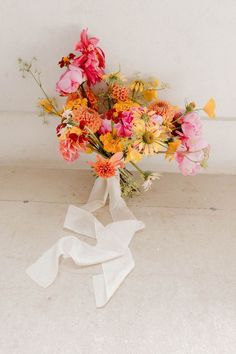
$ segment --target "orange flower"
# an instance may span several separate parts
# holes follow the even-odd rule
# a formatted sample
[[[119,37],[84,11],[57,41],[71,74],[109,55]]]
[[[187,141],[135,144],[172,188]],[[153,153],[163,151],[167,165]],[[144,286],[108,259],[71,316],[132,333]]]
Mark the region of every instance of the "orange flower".
[[[115,134],[109,132],[104,135],[102,135],[101,134],[100,139],[103,144],[105,152],[106,151],[112,153],[120,152],[123,150],[124,146],[123,147],[124,139],[122,139]]]
[[[203,109],[207,114],[209,118],[215,118],[215,108],[216,106],[215,101],[212,97],[206,104],[203,108]]]
[[[89,162],[89,163],[93,169],[97,176],[98,176],[102,178],[109,178],[115,176],[117,168],[123,168],[124,164],[121,160],[124,154],[120,153],[115,153],[110,159],[106,159],[98,155],[97,154],[97,158],[96,162]]]
[[[87,107],[82,106],[77,109],[73,110],[73,120],[76,122],[82,123],[83,125],[88,127],[89,128],[94,132],[97,132],[101,125],[101,121],[102,123],[100,116],[96,111],[92,109]]]
[[[91,106],[91,108],[95,109],[96,111],[98,108],[98,98],[89,87],[90,86],[85,86],[87,87],[84,87],[85,92],[88,100]]]
[[[118,101],[122,101],[122,102],[127,100],[128,98],[129,92],[128,88],[124,86],[120,86],[116,84],[115,83],[112,87],[112,92],[111,94],[112,98]]]
[[[162,100],[152,103],[149,107],[149,109],[155,111],[156,113],[156,114],[160,115],[164,118],[164,122],[171,122],[173,119],[176,112],[175,107],[174,107],[167,102],[165,101],[160,101]]]

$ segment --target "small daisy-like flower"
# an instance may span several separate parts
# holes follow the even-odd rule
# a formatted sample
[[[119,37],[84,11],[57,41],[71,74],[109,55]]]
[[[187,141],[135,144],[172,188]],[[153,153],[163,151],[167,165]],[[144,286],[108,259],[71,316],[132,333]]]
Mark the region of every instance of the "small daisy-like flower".
[[[68,109],[64,111],[62,115],[63,118],[68,120],[73,118],[73,112],[69,109]]]
[[[135,148],[141,153],[145,155],[153,155],[153,154],[158,152],[164,148],[165,146],[163,141],[165,137],[165,133],[164,135],[159,127],[155,126],[147,126],[142,130],[140,130],[134,142],[133,147]]]
[[[151,189],[152,184],[154,180],[160,179],[160,174],[156,173],[148,173],[147,177],[145,177],[145,180],[143,184],[142,185],[143,188],[145,192]]]

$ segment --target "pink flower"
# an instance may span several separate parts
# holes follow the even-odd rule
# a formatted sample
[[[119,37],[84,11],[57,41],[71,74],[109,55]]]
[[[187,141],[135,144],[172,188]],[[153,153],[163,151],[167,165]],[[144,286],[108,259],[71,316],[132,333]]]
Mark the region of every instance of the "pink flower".
[[[81,31],[80,37],[80,41],[75,44],[75,49],[76,51],[80,51],[82,53],[87,53],[87,52],[95,50],[96,46],[99,41],[99,39],[95,37],[92,37],[88,38],[87,31],[88,33],[88,29],[85,29]]]
[[[80,42],[77,42],[75,46],[75,50],[79,50],[82,54],[82,55],[74,60],[72,63],[82,69],[87,79],[88,85],[94,85],[101,80],[104,73],[105,63],[105,55],[101,48],[96,46],[99,40],[98,38],[94,37],[88,38],[87,33],[88,29],[84,29],[81,33]]]
[[[193,136],[186,140],[185,144],[188,150],[192,152],[200,151],[208,146],[208,144],[202,136]]]
[[[201,168],[201,161],[202,161],[204,157],[204,153],[203,151],[197,152],[182,152],[180,151],[175,153],[175,158],[178,163],[181,173],[185,176],[190,175],[192,176],[197,174],[197,173]]]
[[[202,135],[202,123],[199,116],[196,112],[191,112],[187,114],[181,119],[182,123],[181,127],[184,135],[185,137],[190,138],[193,136],[198,136]]]
[[[111,132],[112,130],[111,124],[111,120],[106,119],[102,119],[102,123],[100,128],[98,132],[100,133],[98,134],[106,134],[107,132]]]
[[[60,141],[59,148],[60,154],[62,155],[63,159],[67,161],[68,162],[72,162],[79,158],[78,146],[72,139],[68,138],[64,140],[62,140]]]
[[[77,91],[82,82],[84,81],[83,76],[83,72],[80,68],[73,65],[69,65],[69,66],[65,73],[61,75],[60,79],[59,80],[56,85],[56,91],[60,93],[62,95],[66,95]]]
[[[119,121],[115,126],[115,127],[117,131],[117,135],[121,137],[130,137],[132,134],[132,123],[133,117],[132,112],[128,111],[123,111],[119,116]]]

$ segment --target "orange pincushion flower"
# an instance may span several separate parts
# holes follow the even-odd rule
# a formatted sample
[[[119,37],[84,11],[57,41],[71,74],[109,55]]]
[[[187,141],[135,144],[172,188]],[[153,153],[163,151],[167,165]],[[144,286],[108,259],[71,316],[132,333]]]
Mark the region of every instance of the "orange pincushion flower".
[[[112,92],[111,94],[112,98],[118,101],[125,101],[127,100],[129,95],[129,91],[127,87],[124,86],[120,86],[116,84],[115,83],[112,87]]]
[[[106,159],[98,155],[97,156],[97,161],[95,162],[89,162],[89,163],[93,169],[97,176],[98,176],[102,178],[109,178],[115,176],[116,172],[116,169],[120,167],[124,167],[124,163],[121,160],[124,154],[120,153],[115,153],[110,159]]]
[[[149,106],[149,109],[155,111],[156,113],[157,114],[162,116],[166,122],[171,122],[173,119],[176,112],[175,108],[167,102],[165,101],[156,101]]]
[[[73,110],[73,120],[77,122],[81,122],[82,123],[89,128],[94,132],[97,132],[101,125],[101,121],[102,123],[99,113],[94,110],[90,108],[81,106],[77,109]]]

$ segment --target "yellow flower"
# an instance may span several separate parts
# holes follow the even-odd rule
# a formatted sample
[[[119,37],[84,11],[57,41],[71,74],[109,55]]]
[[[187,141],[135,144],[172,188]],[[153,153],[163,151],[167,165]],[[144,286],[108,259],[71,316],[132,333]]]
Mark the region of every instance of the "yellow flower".
[[[75,134],[79,136],[82,134],[82,130],[78,127],[74,126],[69,130],[70,134]]]
[[[138,135],[137,135],[133,145],[139,152],[145,155],[152,155],[164,149],[163,148],[165,138],[165,134],[162,134],[162,130],[160,129],[156,126],[146,126],[145,130],[140,131]]]
[[[114,153],[123,151],[124,145],[124,139],[121,138],[116,136],[116,135],[109,132],[104,135],[102,135],[101,134],[100,139],[103,144],[104,150],[111,153]]]
[[[87,106],[87,99],[85,98],[76,98],[78,99],[68,101],[65,107],[65,110],[70,110],[77,109],[82,106]]]
[[[169,143],[165,156],[165,159],[169,159],[171,162],[174,158],[174,154],[177,150],[181,144],[181,141],[180,140],[176,140],[174,141]]]
[[[79,128],[75,126],[73,126],[73,127],[66,130],[59,138],[59,140],[63,140],[67,138],[69,136],[67,135],[73,134],[77,134],[75,135],[80,136],[82,134],[82,130]]]
[[[139,93],[143,92],[144,88],[146,83],[142,80],[136,80],[132,82],[131,82],[130,86],[129,86],[131,90],[135,92],[136,93],[141,92]]]
[[[139,104],[134,102],[130,100],[129,100],[122,102],[120,101],[114,104],[113,108],[118,112],[127,111],[128,111],[132,108],[135,107],[139,107]]]
[[[143,93],[143,95],[144,99],[148,101],[153,101],[151,100],[157,99],[157,93],[156,89],[146,89]]]
[[[138,162],[142,159],[142,155],[136,150],[130,146],[128,148],[128,152],[126,157],[125,162],[126,163],[130,161],[134,162],[134,163]]]
[[[55,100],[52,98],[48,99],[43,99],[39,100],[39,104],[43,109],[46,113],[50,114],[54,113],[54,107],[53,107],[55,104]]]
[[[209,118],[215,118],[215,110],[216,104],[214,99],[212,97],[206,104],[203,108],[203,109],[207,114]]]

